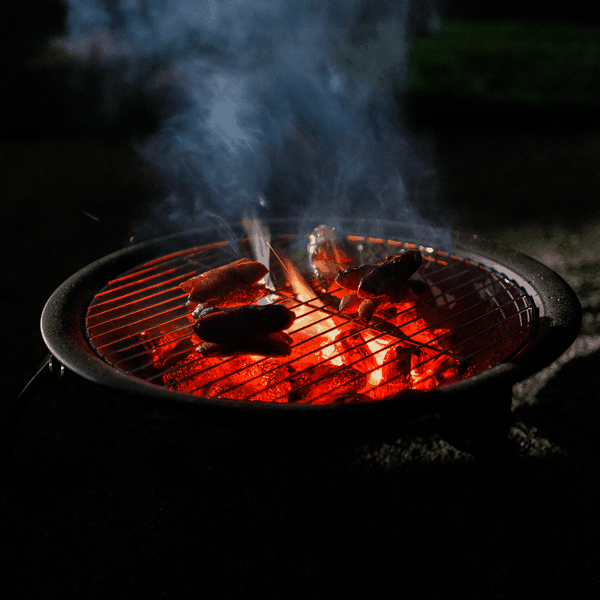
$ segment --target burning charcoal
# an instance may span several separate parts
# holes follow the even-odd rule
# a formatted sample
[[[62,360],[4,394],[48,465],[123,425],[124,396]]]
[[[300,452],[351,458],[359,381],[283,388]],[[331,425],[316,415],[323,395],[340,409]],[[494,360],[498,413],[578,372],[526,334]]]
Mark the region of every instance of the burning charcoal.
[[[288,403],[288,395],[293,390],[293,385],[290,376],[297,372],[289,362],[289,358],[280,358],[274,357],[261,363],[257,363],[257,365],[264,365],[263,374],[255,380],[258,385],[259,393],[255,393],[251,399],[265,402]],[[279,364],[279,368],[274,369],[273,366]]]
[[[385,355],[383,370],[383,380],[392,386],[402,389],[406,388],[410,386],[411,357],[413,353],[412,348],[407,348],[400,345],[397,345],[387,351]]]
[[[184,291],[189,293],[188,301],[206,305],[217,306],[233,302],[240,304],[255,301],[256,294],[269,293],[264,286],[256,286],[257,282],[268,273],[268,269],[260,263],[243,258],[231,263],[211,270],[183,282],[179,285]],[[252,295],[252,300],[247,298]]]
[[[394,395],[411,389],[411,354],[399,347],[397,360],[395,350],[391,349],[385,356],[385,362],[381,370],[381,384],[371,388],[367,393],[371,399],[376,400],[387,398]]]
[[[211,368],[215,367],[221,359],[206,359],[200,360],[192,353],[188,353],[180,363],[179,368],[168,371],[161,377],[164,385],[185,393],[194,393],[198,395],[205,395],[213,381],[213,377],[211,374]]]
[[[260,390],[256,377],[255,366],[261,363],[256,363],[254,358],[246,356],[240,356],[223,362],[224,369],[215,370],[215,377],[207,393],[208,397],[218,397],[243,400],[247,399]]]
[[[339,354],[342,358],[345,365],[355,368],[364,373],[368,372],[371,369],[377,364],[375,359],[369,349],[358,327],[356,329],[357,333],[347,336],[347,330],[340,331],[335,339],[336,347],[339,347]]]
[[[225,360],[221,358],[204,358],[202,362],[216,360],[220,363],[218,367],[211,370],[211,378],[209,387],[206,393],[207,397],[220,397],[234,399],[247,399],[261,389],[257,379],[261,374],[260,361],[248,356],[238,356]]]
[[[245,355],[253,355],[270,357],[275,356],[288,356],[291,352],[291,347],[288,339],[283,337],[277,333],[248,336],[239,336],[227,342],[204,342],[197,347],[196,351],[204,356],[211,357],[221,357]]]
[[[384,296],[392,296],[402,294],[405,282],[409,278],[418,270],[422,263],[422,256],[417,250],[396,255],[392,255],[388,256],[377,264],[375,268],[363,276],[358,287],[358,293],[361,298],[374,298]]]
[[[366,376],[352,367],[331,367],[324,365],[318,365],[302,373],[305,380],[307,375],[311,383],[305,383],[301,386],[294,386],[294,390],[289,397],[289,402],[296,402],[316,404],[330,404],[340,397],[349,395],[362,389],[366,384]]]
[[[295,319],[295,312],[280,304],[264,305],[265,306],[250,305],[221,309],[206,309],[202,311],[198,320],[193,326],[194,332],[204,341],[220,343],[234,342],[239,337],[250,337],[278,332],[290,327]]]

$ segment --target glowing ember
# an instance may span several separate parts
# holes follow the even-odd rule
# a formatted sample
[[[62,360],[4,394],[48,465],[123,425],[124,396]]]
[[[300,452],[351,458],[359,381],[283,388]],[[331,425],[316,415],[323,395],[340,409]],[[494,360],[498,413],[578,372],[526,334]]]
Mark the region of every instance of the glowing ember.
[[[291,337],[291,355],[274,357],[252,356],[203,356],[194,350],[202,341],[192,331],[194,305],[186,305],[187,296],[179,284],[224,262],[227,243],[215,243],[181,251],[144,263],[113,280],[95,296],[86,316],[86,326],[90,342],[104,360],[129,376],[187,394],[252,402],[325,404],[378,401],[412,390],[428,391],[471,376],[509,359],[522,347],[531,332],[535,317],[533,301],[512,282],[490,268],[426,247],[418,247],[423,254],[423,264],[401,302],[380,301],[367,325],[349,306],[339,313],[340,300],[348,293],[334,282],[337,271],[353,256],[352,265],[375,262],[382,256],[417,247],[412,243],[347,235],[343,240],[326,240],[312,253],[316,274],[305,273],[309,284],[294,265],[307,263],[273,260],[270,266],[277,291],[263,298],[265,303],[278,302],[295,312],[295,322],[286,331]],[[277,237],[279,256],[296,256],[290,250],[297,236],[286,235]],[[254,236],[254,254],[266,260],[262,231]],[[324,238],[325,230],[318,229],[318,239]],[[237,260],[228,252],[228,260]]]
[[[295,312],[296,320],[287,331],[293,339],[291,355],[283,358],[248,356],[225,358],[204,358],[193,352],[187,352],[174,361],[171,357],[179,342],[168,334],[152,345],[151,352],[162,375],[163,384],[176,390],[203,396],[266,402],[290,402],[320,404],[361,400],[377,400],[408,389],[427,390],[449,382],[461,374],[460,358],[452,355],[441,343],[447,330],[429,327],[423,319],[417,316],[410,303],[398,304],[383,303],[375,325],[367,326],[334,313],[338,301],[346,292],[340,288],[330,289],[326,300],[318,297],[290,261],[285,261],[284,266],[293,295],[280,295],[280,301]]]

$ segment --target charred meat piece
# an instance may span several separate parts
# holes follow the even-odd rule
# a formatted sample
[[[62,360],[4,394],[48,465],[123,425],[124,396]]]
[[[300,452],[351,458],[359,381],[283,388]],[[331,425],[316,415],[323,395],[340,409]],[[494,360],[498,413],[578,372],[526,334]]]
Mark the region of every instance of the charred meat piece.
[[[269,292],[262,286],[256,286],[257,282],[268,273],[268,268],[258,262],[243,258],[232,263],[207,271],[180,284],[181,288],[189,294],[188,301],[205,305],[219,306],[234,303],[252,302],[256,300],[256,295],[265,290],[263,296]]]
[[[374,315],[375,311],[384,300],[384,298],[375,298],[371,299],[366,299],[362,301],[358,310],[358,315],[360,320],[366,324],[369,324]]]
[[[394,255],[389,255],[375,264],[365,264],[358,267],[352,267],[338,271],[335,282],[348,291],[358,291],[361,297],[374,297],[388,295],[397,287],[399,282],[406,282],[418,269],[422,263],[422,257],[419,251],[409,251]]]
[[[358,295],[363,298],[374,298],[384,296],[388,296],[401,294],[404,284],[418,269],[422,263],[422,257],[419,251],[412,251],[388,256],[377,264],[375,269],[374,269],[363,276],[358,286]]]
[[[419,251],[410,251],[395,255],[389,255],[375,265],[367,264],[338,271],[336,282],[343,288],[349,291],[342,299],[339,306],[339,310],[345,312],[358,312],[360,320],[367,324],[371,321],[376,310],[384,299],[393,303],[397,303],[414,299],[416,293],[423,286],[415,285],[407,280],[418,270],[422,263],[422,257]]]
[[[295,312],[280,304],[262,305],[249,305],[223,309],[211,308],[203,310],[193,326],[194,332],[203,340],[208,342],[223,343],[235,342],[237,338],[244,338],[269,334],[283,331],[291,326],[295,318]]]
[[[358,293],[355,291],[347,294],[342,298],[339,304],[339,311],[342,312],[354,313],[358,312],[360,306],[364,299],[358,297]]]

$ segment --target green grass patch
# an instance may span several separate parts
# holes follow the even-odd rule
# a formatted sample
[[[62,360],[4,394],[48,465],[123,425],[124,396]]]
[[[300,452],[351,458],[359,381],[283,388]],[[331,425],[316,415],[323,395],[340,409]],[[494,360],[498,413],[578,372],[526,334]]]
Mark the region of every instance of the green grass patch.
[[[410,77],[408,90],[416,98],[441,98],[451,101],[474,101],[534,105],[592,105],[600,103],[600,28],[587,28],[568,25],[539,24],[523,22],[488,22],[446,21],[442,32],[436,36],[416,40],[410,52]]]

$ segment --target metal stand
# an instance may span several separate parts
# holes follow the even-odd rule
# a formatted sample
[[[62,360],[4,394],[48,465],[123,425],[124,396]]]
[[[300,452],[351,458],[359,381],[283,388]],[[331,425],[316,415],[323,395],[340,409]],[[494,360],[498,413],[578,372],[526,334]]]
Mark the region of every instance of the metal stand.
[[[457,411],[454,406],[448,413],[440,416],[438,422],[438,432],[441,437],[459,449],[471,453],[480,465],[483,479],[490,495],[490,504],[501,524],[506,530],[515,566],[516,598],[526,599],[536,597],[544,583],[551,576],[533,560],[528,551],[527,534],[528,528],[537,517],[519,501],[518,491],[522,488],[522,476],[519,457],[527,448],[520,447],[516,441],[510,439],[512,390],[511,385],[496,389],[484,388],[477,397],[469,398]]]
[[[15,473],[15,460],[16,438],[19,425],[24,414],[31,401],[39,391],[48,381],[60,379],[64,373],[64,366],[49,353],[39,366],[33,376],[18,396],[13,402],[1,427],[0,440],[0,484],[5,485],[14,479]]]
[[[508,385],[483,387],[471,392],[458,402],[452,404],[448,411],[438,414],[436,429],[441,438],[447,441],[458,449],[472,454],[478,461],[483,462],[493,461],[510,453],[510,442],[508,437],[511,425],[512,386]]]

